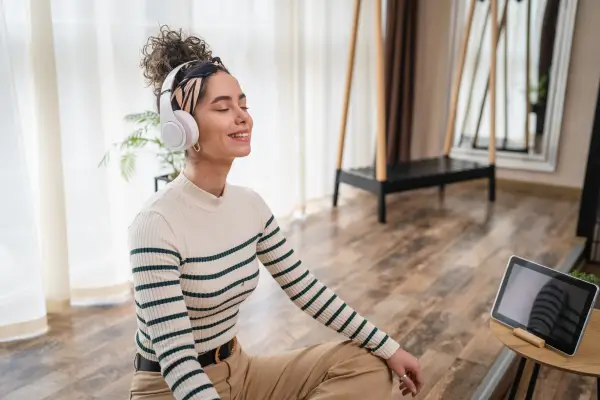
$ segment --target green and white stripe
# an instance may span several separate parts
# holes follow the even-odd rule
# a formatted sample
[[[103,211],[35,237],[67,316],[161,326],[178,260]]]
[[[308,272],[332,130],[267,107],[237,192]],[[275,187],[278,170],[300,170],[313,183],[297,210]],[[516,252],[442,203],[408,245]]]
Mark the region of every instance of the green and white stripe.
[[[351,339],[377,356],[388,359],[400,345],[361,316],[311,273],[302,263],[296,252],[285,238],[276,220],[262,199],[249,189],[228,185],[227,198],[219,200],[193,187],[181,174],[165,191],[158,193],[135,219],[129,230],[130,256],[133,279],[138,329],[134,337],[138,352],[146,358],[160,362],[163,376],[173,392],[175,400],[188,399],[212,400],[220,398],[197,359],[198,354],[211,350],[233,338],[237,334],[240,306],[251,294],[258,284],[259,262],[265,267],[281,288],[298,307],[299,312],[305,312],[320,323]]]

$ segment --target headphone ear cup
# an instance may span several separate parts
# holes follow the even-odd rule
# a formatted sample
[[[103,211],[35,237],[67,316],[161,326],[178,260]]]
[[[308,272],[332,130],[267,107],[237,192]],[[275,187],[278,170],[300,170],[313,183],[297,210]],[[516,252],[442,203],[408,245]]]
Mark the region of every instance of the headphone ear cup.
[[[198,126],[195,120],[191,114],[182,110],[175,110],[174,113],[178,121],[180,122],[184,129],[186,138],[185,141],[185,149],[190,147],[197,143],[199,137],[199,133]]]
[[[186,141],[186,136],[185,129],[183,125],[178,119],[175,118],[170,120],[165,121],[161,121],[161,137],[165,147],[171,150],[176,151],[185,149]]]

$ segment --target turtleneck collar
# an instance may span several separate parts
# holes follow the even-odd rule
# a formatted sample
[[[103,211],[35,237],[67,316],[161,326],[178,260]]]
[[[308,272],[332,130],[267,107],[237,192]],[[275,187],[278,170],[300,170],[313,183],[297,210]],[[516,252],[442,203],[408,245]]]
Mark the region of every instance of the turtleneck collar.
[[[217,196],[200,188],[187,178],[182,171],[172,182],[175,187],[179,187],[187,201],[194,205],[211,212],[217,211],[220,206],[225,202],[228,190],[228,185],[226,182],[222,196]]]

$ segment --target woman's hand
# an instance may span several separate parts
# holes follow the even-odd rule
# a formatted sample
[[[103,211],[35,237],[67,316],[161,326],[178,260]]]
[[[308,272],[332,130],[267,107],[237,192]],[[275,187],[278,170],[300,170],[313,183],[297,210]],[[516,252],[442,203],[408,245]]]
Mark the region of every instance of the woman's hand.
[[[395,372],[400,378],[400,389],[403,396],[412,393],[413,397],[419,393],[423,386],[423,380],[419,361],[414,356],[402,349],[398,349],[387,361],[389,368]]]

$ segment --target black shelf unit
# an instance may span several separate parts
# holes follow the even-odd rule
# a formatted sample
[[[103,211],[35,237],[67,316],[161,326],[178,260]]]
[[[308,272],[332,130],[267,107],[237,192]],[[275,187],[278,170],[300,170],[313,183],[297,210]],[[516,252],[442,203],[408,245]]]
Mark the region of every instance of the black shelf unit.
[[[477,0],[471,0],[461,45],[459,68],[453,83],[443,151],[441,156],[401,163],[389,162],[387,154],[388,141],[386,99],[386,79],[382,11],[382,0],[374,0],[375,47],[377,119],[375,166],[345,169],[343,165],[343,156],[354,67],[361,1],[355,0],[347,71],[339,139],[333,198],[333,207],[337,206],[339,195],[340,184],[344,183],[374,193],[378,196],[378,222],[386,223],[386,195],[421,188],[438,186],[442,192],[446,184],[479,179],[488,179],[489,183],[488,197],[491,202],[495,201],[495,189],[496,87],[496,51],[490,52],[490,75],[488,86],[491,100],[490,115],[490,147],[487,164],[450,158],[454,134],[459,92],[472,23]],[[497,1],[491,1],[490,8],[491,33],[490,38],[492,48],[497,49],[499,28]]]
[[[155,192],[158,192],[159,188],[159,182],[165,182],[165,184],[169,183],[171,180],[169,173],[164,175],[156,176],[154,179],[154,186]]]
[[[584,256],[590,264],[600,264],[600,86],[599,84],[595,112],[594,121],[591,136],[585,178],[581,197],[579,214],[577,228],[577,236],[586,238],[586,244],[584,252]]]
[[[454,159],[448,156],[418,160],[387,167],[387,179],[379,182],[376,178],[375,167],[366,167],[336,170],[336,174],[333,201],[333,207],[337,206],[340,184],[344,183],[373,193],[378,196],[378,220],[381,224],[386,222],[386,195],[428,187],[439,186],[442,191],[446,184],[478,179],[489,179],[488,197],[490,202],[495,201],[495,166],[469,161]]]

